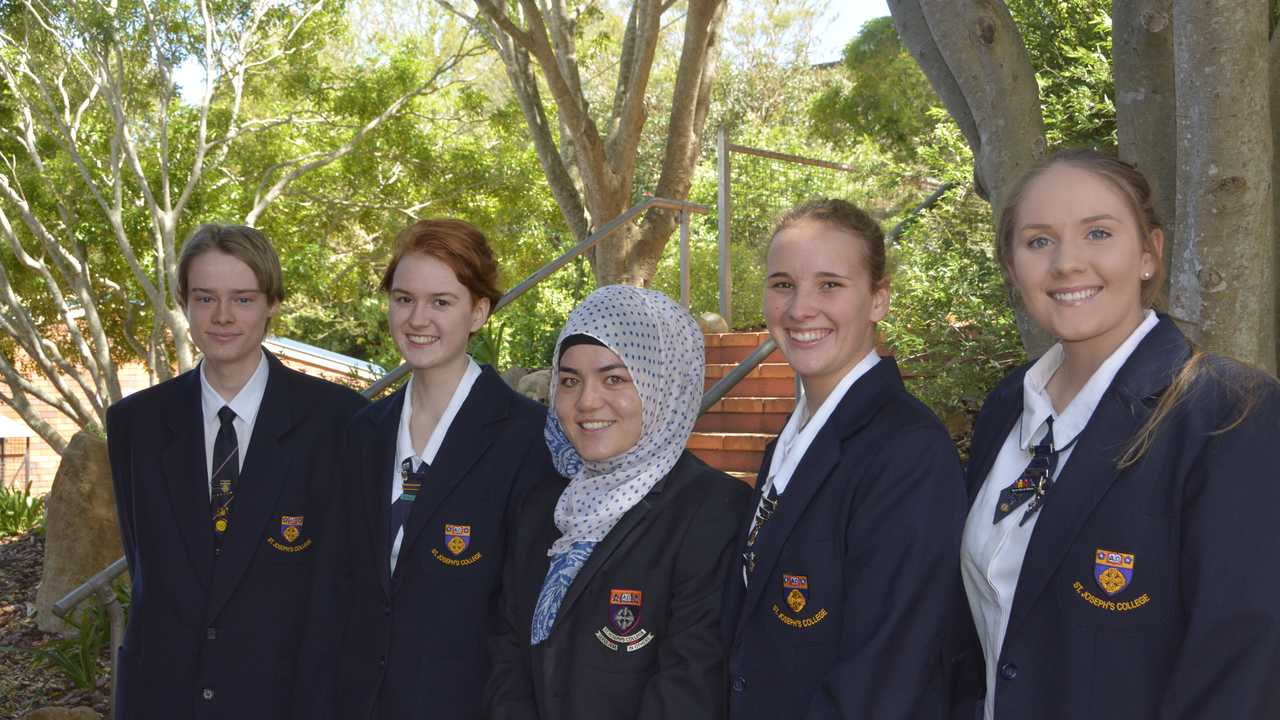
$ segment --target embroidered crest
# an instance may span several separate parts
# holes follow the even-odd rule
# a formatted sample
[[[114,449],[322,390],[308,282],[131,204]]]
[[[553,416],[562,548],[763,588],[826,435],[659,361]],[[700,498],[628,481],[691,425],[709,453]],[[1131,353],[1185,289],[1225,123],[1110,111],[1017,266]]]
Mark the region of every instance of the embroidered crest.
[[[220,534],[225,533],[228,527],[228,512],[229,508],[226,504],[215,510],[214,521],[214,528],[216,532]]]
[[[607,625],[595,633],[596,638],[608,649],[617,651],[621,648],[628,652],[634,652],[648,645],[656,637],[647,630],[639,628],[643,597],[641,590],[615,588],[610,590],[609,605],[609,620]]]
[[[1135,556],[1130,553],[1097,548],[1095,552],[1094,577],[1099,587],[1109,596],[1119,593],[1131,584],[1134,572]]]
[[[783,589],[788,590],[786,597],[787,604],[793,613],[800,613],[807,603],[808,580],[807,576],[783,574]]]
[[[285,541],[289,543],[296,542],[300,535],[303,524],[304,516],[286,516],[281,516],[281,534]]]
[[[609,622],[611,627],[619,633],[624,635],[629,632],[639,623],[642,606],[642,592],[638,590],[622,589],[611,589],[610,593],[609,614]]]
[[[455,556],[461,555],[469,546],[471,539],[471,525],[465,525],[445,524],[444,529],[447,549]]]

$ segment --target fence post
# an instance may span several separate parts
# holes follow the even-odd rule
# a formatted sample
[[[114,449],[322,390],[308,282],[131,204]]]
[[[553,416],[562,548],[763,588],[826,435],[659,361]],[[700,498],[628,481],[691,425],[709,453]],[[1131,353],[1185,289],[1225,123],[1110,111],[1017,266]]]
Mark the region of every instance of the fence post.
[[[730,221],[731,211],[730,182],[731,178],[730,151],[726,127],[722,126],[717,130],[717,202],[719,287],[719,313],[732,330],[732,278],[730,254]]]
[[[681,302],[687,310],[691,308],[690,275],[689,214],[682,208],[679,212],[680,230],[680,286]]]

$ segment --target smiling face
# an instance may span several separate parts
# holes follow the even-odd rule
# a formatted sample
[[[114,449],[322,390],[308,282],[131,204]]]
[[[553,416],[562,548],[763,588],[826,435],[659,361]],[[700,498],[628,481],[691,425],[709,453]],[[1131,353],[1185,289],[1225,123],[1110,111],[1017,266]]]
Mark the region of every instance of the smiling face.
[[[390,284],[389,295],[388,322],[395,343],[406,363],[418,371],[448,368],[455,369],[465,363],[465,355],[470,335],[481,327],[487,318],[490,304],[485,297],[475,301],[449,265],[433,256],[420,253],[407,253],[399,261]]]
[[[643,406],[632,377],[620,357],[607,348],[595,345],[574,345],[566,350],[560,360],[554,410],[568,438],[584,461],[603,461],[619,456],[631,449],[640,440],[643,424]]]
[[[785,228],[774,237],[769,247],[764,305],[764,315],[769,331],[804,384],[811,403],[820,403],[846,373],[875,347],[875,323],[884,318],[889,306],[889,288],[885,281],[874,287],[865,260],[865,244],[862,238],[824,222],[804,220]]]
[[[1027,185],[1018,208],[1007,268],[1029,314],[1041,327],[1061,339],[1067,352],[1083,352],[1106,358],[1143,321],[1142,282],[1156,274],[1164,239],[1159,229],[1153,230],[1147,242],[1127,197],[1103,177],[1084,169],[1060,163],[1047,169]]]
[[[185,311],[189,323],[192,340],[205,356],[205,362],[215,369],[232,371],[247,369],[251,373],[261,359],[261,343],[265,336],[269,319],[278,309],[280,303],[270,301],[260,289],[255,274],[249,266],[235,256],[215,250],[202,253],[191,260],[186,273]]]

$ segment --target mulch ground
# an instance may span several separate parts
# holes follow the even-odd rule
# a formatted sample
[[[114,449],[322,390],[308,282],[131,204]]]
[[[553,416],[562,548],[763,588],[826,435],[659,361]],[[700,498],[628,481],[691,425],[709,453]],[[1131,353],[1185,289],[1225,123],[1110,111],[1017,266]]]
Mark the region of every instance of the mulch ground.
[[[0,538],[0,718],[21,718],[30,710],[47,706],[89,706],[107,717],[110,691],[109,685],[108,654],[105,650],[99,661],[99,686],[89,690],[76,689],[70,679],[57,670],[44,665],[24,650],[44,646],[60,636],[39,631],[36,625],[35,610],[36,590],[41,578],[44,544],[42,538],[33,531],[23,536]]]

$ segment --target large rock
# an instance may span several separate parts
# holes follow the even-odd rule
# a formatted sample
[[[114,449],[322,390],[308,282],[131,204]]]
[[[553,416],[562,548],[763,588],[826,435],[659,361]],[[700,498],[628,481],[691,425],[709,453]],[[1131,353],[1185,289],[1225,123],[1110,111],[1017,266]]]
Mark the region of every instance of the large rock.
[[[46,502],[46,536],[42,578],[36,597],[37,623],[40,629],[49,632],[67,633],[71,628],[51,611],[53,604],[97,572],[116,560],[123,554],[117,522],[113,490],[105,440],[91,433],[82,431],[73,436],[63,455]]]
[[[46,707],[35,710],[23,716],[23,720],[101,720],[102,716],[89,707],[81,706],[76,708],[58,707]]]
[[[547,404],[549,399],[551,372],[550,367],[531,372],[519,380],[518,391],[522,394],[543,404]]]
[[[696,316],[697,321],[701,329],[704,334],[722,333],[726,333],[730,332],[730,328],[724,318],[717,313],[709,312],[703,312]]]
[[[519,390],[519,381],[529,373],[530,369],[514,366],[503,372],[500,376],[506,383],[510,387],[514,390]]]

